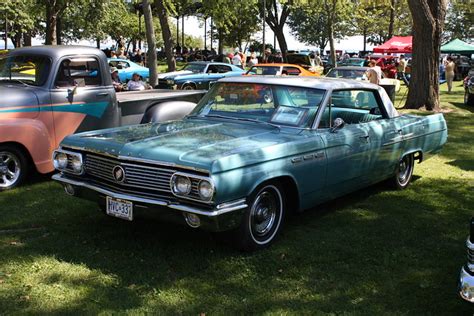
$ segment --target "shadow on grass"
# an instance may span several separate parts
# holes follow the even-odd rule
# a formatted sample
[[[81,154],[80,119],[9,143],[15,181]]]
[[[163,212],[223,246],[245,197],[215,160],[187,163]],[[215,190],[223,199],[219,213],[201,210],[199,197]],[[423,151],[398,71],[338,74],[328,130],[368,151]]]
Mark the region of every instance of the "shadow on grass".
[[[30,272],[20,278],[19,283],[27,284],[30,277],[37,281],[33,287],[13,286],[8,296],[0,296],[0,309],[9,312],[65,313],[132,312],[185,314],[208,313],[308,313],[320,312],[374,314],[397,313],[448,313],[459,314],[469,311],[456,294],[456,282],[459,269],[465,260],[464,240],[468,232],[467,223],[474,200],[469,184],[461,181],[418,178],[406,191],[387,191],[385,187],[375,186],[348,195],[289,219],[279,240],[269,249],[251,254],[239,253],[215,241],[208,233],[140,218],[133,222],[121,221],[96,212],[93,204],[63,197],[59,185],[49,187],[52,194],[39,203],[50,205],[50,210],[37,217],[24,217],[24,225],[40,222],[47,231],[22,233],[1,240],[0,272],[10,273],[14,266],[27,266]],[[49,294],[35,291],[35,286],[53,290],[61,287],[84,290],[74,297],[48,305]],[[25,194],[25,205],[37,196]],[[5,243],[17,239],[21,246]],[[13,207],[12,212],[22,212]],[[28,296],[28,301],[18,299]]]
[[[450,102],[451,104],[457,108],[467,111],[471,113],[474,113],[474,106],[468,106],[463,103],[459,102]]]

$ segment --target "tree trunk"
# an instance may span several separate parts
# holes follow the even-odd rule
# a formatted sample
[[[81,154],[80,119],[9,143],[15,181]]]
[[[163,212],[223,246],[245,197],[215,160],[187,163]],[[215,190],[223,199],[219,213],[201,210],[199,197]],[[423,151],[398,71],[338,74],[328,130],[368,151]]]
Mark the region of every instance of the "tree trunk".
[[[101,41],[100,38],[97,37],[96,40],[96,46],[99,50],[100,48]]]
[[[396,0],[391,0],[390,15],[389,25],[388,34],[388,39],[392,38],[394,34],[394,30],[395,12]]]
[[[172,49],[173,44],[172,37],[168,21],[168,13],[163,3],[163,0],[156,0],[155,3],[159,19],[162,32],[162,38],[163,38],[166,57],[167,59],[168,71],[176,71],[176,61]]]
[[[330,59],[332,62],[332,67],[337,67],[337,60],[335,47],[334,32],[333,27],[333,22],[331,21],[329,21],[328,30],[329,35],[330,53]]]
[[[413,53],[411,79],[405,108],[417,109],[424,107],[428,110],[439,110],[439,63],[441,39],[447,7],[447,0],[408,0],[408,4],[413,18]]]
[[[47,4],[46,7],[46,33],[45,44],[48,45],[56,45],[57,43],[56,35],[57,15],[55,8]]]
[[[219,28],[218,31],[218,52],[219,54],[223,54],[224,45],[223,44],[223,33],[222,28]]]
[[[23,45],[26,46],[31,46],[32,44],[32,37],[30,32],[28,32],[24,34],[23,41]]]
[[[57,45],[61,45],[62,43],[62,35],[61,37],[62,31],[62,20],[60,16],[58,14],[56,22],[56,43]]]
[[[283,5],[282,11],[279,17],[278,10],[277,0],[267,1],[268,5],[268,14],[265,18],[266,23],[268,24],[274,33],[277,37],[279,45],[283,58],[286,62],[287,50],[287,45],[285,36],[283,30],[285,24],[290,12],[290,9],[287,4]]]
[[[157,84],[157,63],[156,44],[155,33],[151,8],[150,3],[146,0],[142,0],[144,16],[146,35],[148,45],[147,58],[147,66],[150,72],[149,82],[152,87],[155,87]]]

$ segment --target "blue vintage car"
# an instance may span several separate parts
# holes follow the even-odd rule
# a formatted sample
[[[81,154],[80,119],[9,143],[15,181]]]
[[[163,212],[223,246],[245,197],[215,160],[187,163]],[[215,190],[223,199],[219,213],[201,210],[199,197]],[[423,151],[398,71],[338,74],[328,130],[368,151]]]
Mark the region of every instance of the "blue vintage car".
[[[206,62],[198,61],[188,63],[183,69],[182,71],[165,74],[160,74],[159,77],[157,88],[166,89],[177,89],[188,90],[201,89],[206,90],[210,88],[210,86],[218,80],[227,77],[241,76],[246,73],[244,70],[236,66],[224,63],[214,62]]]
[[[126,59],[114,58],[109,58],[108,60],[109,66],[117,68],[119,75],[120,80],[124,83],[132,79],[133,73],[137,73],[145,80],[149,78],[149,69]]]
[[[68,194],[98,202],[108,215],[130,220],[142,213],[152,213],[161,218],[212,231],[232,231],[237,248],[253,250],[265,247],[272,243],[280,232],[286,214],[305,210],[323,202],[387,179],[399,190],[407,187],[412,177],[415,161],[421,162],[440,151],[447,138],[447,127],[442,113],[425,116],[399,115],[385,91],[377,85],[351,80],[323,78],[241,76],[219,80],[201,100],[191,114],[184,119],[160,124],[146,124],[71,135],[64,140],[53,156],[58,172],[53,178],[63,184]]]

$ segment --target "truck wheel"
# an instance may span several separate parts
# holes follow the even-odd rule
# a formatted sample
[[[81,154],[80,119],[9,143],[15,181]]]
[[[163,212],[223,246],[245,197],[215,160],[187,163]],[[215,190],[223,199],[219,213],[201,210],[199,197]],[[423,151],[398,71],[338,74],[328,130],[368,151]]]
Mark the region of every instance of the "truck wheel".
[[[195,90],[196,88],[194,84],[188,83],[186,85],[185,83],[182,87],[182,90]]]
[[[28,170],[27,165],[27,160],[25,156],[22,151],[13,146],[7,145],[0,145],[0,191],[11,189],[19,185],[24,179]]]
[[[409,184],[412,178],[414,167],[414,158],[412,154],[410,154],[403,157],[399,163],[397,170],[394,176],[391,181],[392,185],[395,189],[401,190],[406,188]]]
[[[279,184],[275,182],[271,182],[257,188],[249,199],[249,206],[244,215],[240,226],[234,234],[234,244],[238,249],[246,251],[252,251],[268,247],[274,241],[281,230],[285,214],[286,209],[284,192]]]

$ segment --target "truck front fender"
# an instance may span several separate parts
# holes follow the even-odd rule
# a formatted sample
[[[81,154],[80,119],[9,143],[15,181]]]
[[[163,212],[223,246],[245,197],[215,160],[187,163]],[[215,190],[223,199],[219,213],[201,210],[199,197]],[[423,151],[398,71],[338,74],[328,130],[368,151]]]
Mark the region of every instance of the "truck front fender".
[[[51,172],[54,170],[52,162],[52,152],[54,148],[54,139],[49,133],[46,126],[41,121],[33,119],[26,119],[16,118],[14,119],[8,119],[0,120],[0,143],[14,143],[19,144],[27,150],[35,165],[38,172],[43,173]]]

